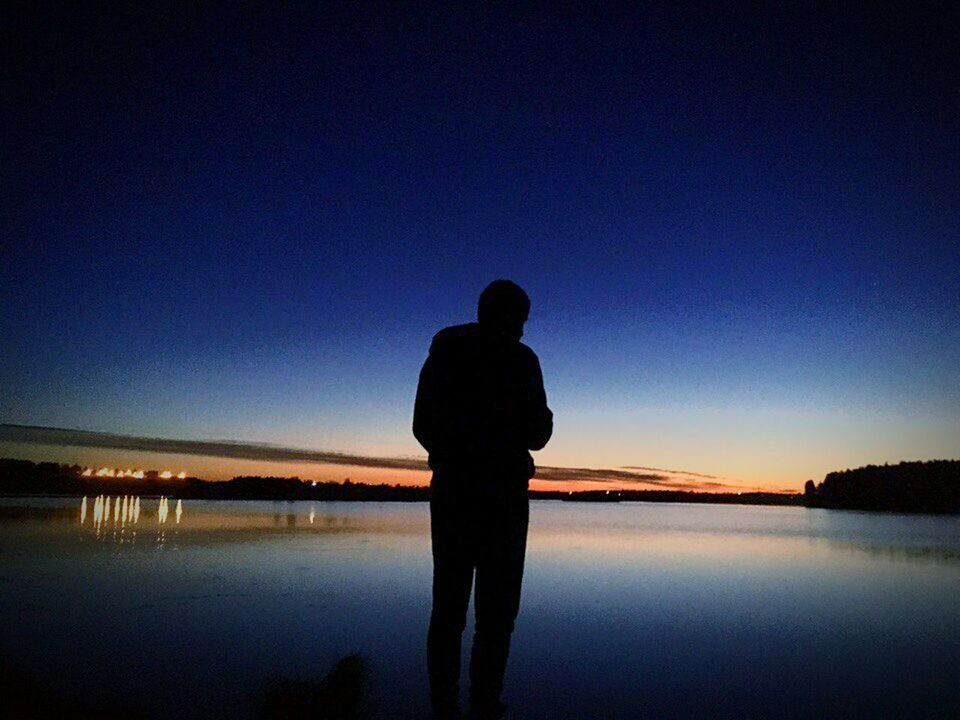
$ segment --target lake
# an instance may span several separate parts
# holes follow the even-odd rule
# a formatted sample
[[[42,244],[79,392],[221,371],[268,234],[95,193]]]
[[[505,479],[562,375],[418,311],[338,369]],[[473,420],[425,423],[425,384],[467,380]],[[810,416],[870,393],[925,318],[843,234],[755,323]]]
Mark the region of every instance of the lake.
[[[960,518],[811,510],[801,508],[632,503],[592,504],[533,501],[521,612],[514,636],[504,698],[513,718],[960,718]],[[156,497],[107,516],[89,497],[81,523],[81,501],[74,498],[0,498],[0,660],[7,685],[21,689],[39,717],[51,707],[95,709],[103,717],[188,718],[252,717],[271,682],[322,678],[340,658],[359,652],[368,668],[364,704],[367,717],[424,717],[427,706],[424,642],[430,607],[429,517],[427,504],[189,501],[169,501],[162,524]]]

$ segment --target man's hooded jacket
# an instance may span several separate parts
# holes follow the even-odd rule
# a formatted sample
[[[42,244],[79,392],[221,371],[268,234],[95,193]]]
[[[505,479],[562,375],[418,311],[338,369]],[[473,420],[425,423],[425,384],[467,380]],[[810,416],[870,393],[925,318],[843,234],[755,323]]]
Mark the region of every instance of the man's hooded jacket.
[[[414,410],[413,433],[429,454],[429,465],[434,470],[494,472],[528,479],[534,475],[534,464],[529,451],[543,448],[552,435],[552,412],[548,409],[538,357],[527,345],[475,323],[447,327],[435,335],[426,361],[421,371]]]

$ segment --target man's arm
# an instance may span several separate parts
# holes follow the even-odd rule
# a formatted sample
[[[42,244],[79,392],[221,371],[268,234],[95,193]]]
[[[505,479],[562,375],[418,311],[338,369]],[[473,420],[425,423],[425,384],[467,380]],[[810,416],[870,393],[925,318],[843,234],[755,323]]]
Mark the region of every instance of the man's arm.
[[[431,354],[426,360],[420,373],[415,402],[413,422],[413,433],[417,440],[429,453],[433,447],[435,407],[434,403],[435,393],[435,361]]]
[[[528,417],[527,438],[527,449],[536,451],[542,449],[550,439],[553,429],[553,415],[547,404],[542,374],[538,358],[531,351],[532,361],[530,396],[530,405]]]

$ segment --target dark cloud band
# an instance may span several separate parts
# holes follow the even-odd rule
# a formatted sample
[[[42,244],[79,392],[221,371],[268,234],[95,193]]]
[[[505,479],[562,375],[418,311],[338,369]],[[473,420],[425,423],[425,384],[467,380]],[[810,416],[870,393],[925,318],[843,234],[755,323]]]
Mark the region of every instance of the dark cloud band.
[[[4,424],[0,424],[0,440],[49,445],[103,448],[263,461],[312,463],[356,466],[400,470],[426,471],[429,467],[423,458],[392,458],[293,448],[260,443],[248,443],[218,440],[211,441],[134,436],[74,429]],[[658,471],[654,468],[597,469],[542,466],[538,468],[536,478],[543,481],[572,482],[577,481],[631,483],[652,485],[668,489],[694,490],[703,489],[720,489],[730,487],[720,482],[709,482],[673,476],[670,471]],[[682,474],[706,479],[712,477],[690,473]]]

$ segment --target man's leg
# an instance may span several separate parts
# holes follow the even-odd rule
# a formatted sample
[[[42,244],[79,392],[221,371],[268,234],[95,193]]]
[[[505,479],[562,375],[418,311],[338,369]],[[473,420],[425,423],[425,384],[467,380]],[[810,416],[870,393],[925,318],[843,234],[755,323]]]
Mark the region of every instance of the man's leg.
[[[497,706],[502,690],[512,631],[519,609],[525,554],[529,508],[525,491],[521,496],[513,496],[491,512],[478,552],[475,600],[475,630],[470,669],[471,679],[470,696],[471,706],[479,709]]]
[[[458,706],[461,642],[473,579],[474,561],[468,535],[460,516],[458,499],[447,488],[439,489],[435,486],[430,493],[431,533],[434,571],[433,578],[433,604],[427,641],[427,660],[432,704],[441,714]]]

